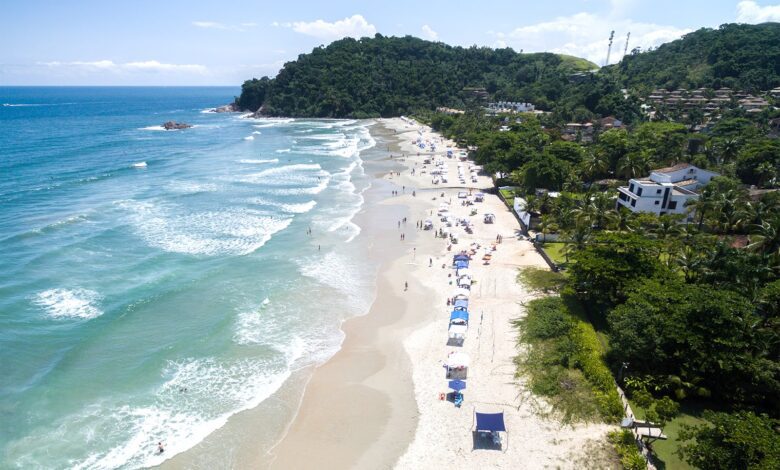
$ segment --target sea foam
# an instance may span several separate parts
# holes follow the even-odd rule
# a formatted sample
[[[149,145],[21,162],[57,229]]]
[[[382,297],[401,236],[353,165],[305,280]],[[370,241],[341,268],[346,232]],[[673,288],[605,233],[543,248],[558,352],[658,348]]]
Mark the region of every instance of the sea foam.
[[[46,312],[48,317],[59,319],[93,319],[103,314],[103,311],[98,307],[101,296],[96,292],[91,290],[79,288],[73,289],[55,288],[46,290],[37,294],[33,300],[34,304],[40,307]]]

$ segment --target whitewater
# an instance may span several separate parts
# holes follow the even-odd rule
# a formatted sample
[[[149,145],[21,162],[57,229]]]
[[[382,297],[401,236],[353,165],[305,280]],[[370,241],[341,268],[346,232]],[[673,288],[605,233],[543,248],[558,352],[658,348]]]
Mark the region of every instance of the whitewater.
[[[140,468],[155,465],[200,443],[237,413],[256,407],[279,389],[295,371],[325,361],[337,351],[344,336],[339,327],[346,318],[365,313],[373,298],[375,270],[356,238],[361,229],[353,220],[371,183],[361,156],[375,145],[366,120],[253,119],[239,114],[202,112],[230,101],[239,91],[233,88],[0,88],[0,146],[0,264],[0,420],[14,426],[0,426],[0,459],[4,468],[66,468],[89,469]],[[193,124],[192,128],[167,132],[159,126],[168,119]],[[165,454],[157,454],[157,442],[164,442]]]

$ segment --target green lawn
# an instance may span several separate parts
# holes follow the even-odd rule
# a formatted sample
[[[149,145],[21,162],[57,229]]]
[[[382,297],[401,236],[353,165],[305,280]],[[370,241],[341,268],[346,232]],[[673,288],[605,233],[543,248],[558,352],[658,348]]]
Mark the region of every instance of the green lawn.
[[[558,242],[547,242],[542,245],[543,249],[548,255],[557,265],[562,266],[566,266],[566,258],[564,254],[564,250],[565,244]]]
[[[706,422],[700,417],[704,409],[699,406],[682,403],[680,414],[663,428],[663,432],[667,435],[668,439],[664,441],[659,440],[654,442],[651,446],[656,457],[656,467],[660,470],[695,469],[681,460],[675,453],[679,443],[678,438],[680,428],[682,424],[694,425]],[[635,414],[638,419],[644,419],[644,409],[640,408],[631,400],[629,401]]]
[[[513,208],[513,203],[515,195],[515,194],[514,190],[508,189],[500,189],[499,191],[503,197],[510,208],[510,209]]]

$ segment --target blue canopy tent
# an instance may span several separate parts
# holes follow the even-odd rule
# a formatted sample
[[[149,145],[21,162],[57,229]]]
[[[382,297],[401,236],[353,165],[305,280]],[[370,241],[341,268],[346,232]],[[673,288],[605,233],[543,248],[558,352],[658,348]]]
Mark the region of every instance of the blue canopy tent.
[[[468,261],[456,261],[455,264],[455,266],[457,269],[468,268],[469,264]]]
[[[468,308],[468,300],[466,299],[459,299],[454,301],[454,308],[457,309],[467,310]]]
[[[456,391],[460,391],[465,389],[466,387],[466,382],[461,380],[452,380],[448,382],[448,384],[449,388]]]
[[[503,412],[497,413],[484,413],[476,412],[476,431],[501,432],[506,432],[503,416]]]
[[[453,258],[454,261],[468,261],[469,259],[468,255],[464,254],[455,254]]]
[[[469,314],[466,310],[453,310],[451,313],[450,323],[462,322],[468,324]]]
[[[489,433],[492,438],[492,444],[501,447],[501,441],[499,434],[499,432],[506,432],[503,412],[495,413],[481,413],[475,411],[476,425],[475,431],[478,433]]]

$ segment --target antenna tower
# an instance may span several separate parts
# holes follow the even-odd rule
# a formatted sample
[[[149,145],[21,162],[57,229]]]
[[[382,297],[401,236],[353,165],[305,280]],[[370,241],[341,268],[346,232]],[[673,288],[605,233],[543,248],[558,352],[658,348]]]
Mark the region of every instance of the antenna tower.
[[[608,51],[606,61],[604,66],[609,65],[609,61],[611,52],[611,48],[613,43],[614,34],[614,30],[612,30],[610,34],[609,41]]]
[[[629,31],[627,34],[625,46],[624,51],[624,56],[627,55],[628,48],[630,36],[631,33]]]

